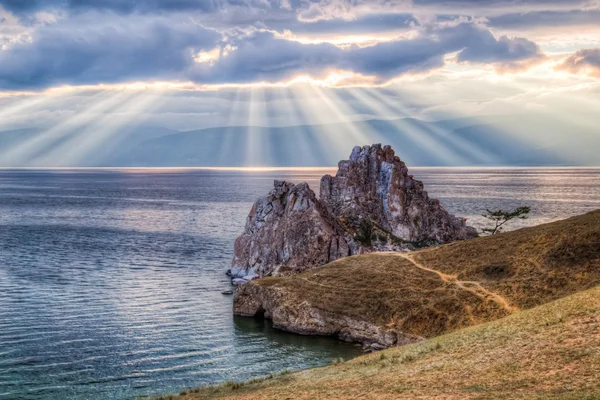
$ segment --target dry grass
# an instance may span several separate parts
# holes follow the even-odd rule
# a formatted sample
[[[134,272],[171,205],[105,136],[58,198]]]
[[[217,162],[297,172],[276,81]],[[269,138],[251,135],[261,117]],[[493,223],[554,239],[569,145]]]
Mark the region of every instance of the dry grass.
[[[502,295],[521,308],[530,308],[600,284],[600,210],[583,215],[557,222],[483,238],[428,249],[413,253],[414,260],[445,273],[458,275],[458,279],[478,281],[487,288]]]
[[[412,399],[600,399],[600,286],[530,310],[517,312],[505,318],[441,336],[421,343],[391,349],[357,358],[349,362],[258,381],[195,389],[176,399]]]
[[[178,398],[299,399],[600,399],[600,286],[600,210],[585,215],[554,223],[410,253],[407,258],[391,255],[374,254],[347,258],[293,277],[267,278],[252,284],[277,287],[291,304],[305,302],[317,309],[396,328],[410,334],[432,338],[424,342],[392,349],[328,367],[248,382],[197,389]],[[505,304],[519,310],[510,314]]]
[[[276,287],[285,294],[286,301],[292,304],[307,302],[312,307],[332,313],[391,327],[411,335],[429,337],[502,317],[517,309],[529,308],[600,284],[600,211],[545,225],[408,253],[408,259],[392,254],[372,254],[346,258],[295,276],[262,279],[253,284]]]
[[[274,286],[286,292],[286,302],[293,303],[307,301],[312,307],[359,320],[365,320],[380,325],[393,326],[405,333],[420,336],[434,336],[449,330],[457,329],[504,316],[509,313],[491,299],[483,299],[450,283],[445,282],[436,274],[416,268],[410,261],[387,255],[372,254],[365,256],[350,257],[293,277],[267,278],[256,282],[261,285]]]

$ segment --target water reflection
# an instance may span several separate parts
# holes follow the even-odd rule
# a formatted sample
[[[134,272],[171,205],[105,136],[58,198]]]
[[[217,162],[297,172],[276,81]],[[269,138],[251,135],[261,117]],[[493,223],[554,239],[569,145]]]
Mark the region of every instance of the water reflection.
[[[234,316],[234,324],[236,335],[236,343],[240,344],[242,349],[245,345],[246,341],[258,338],[269,338],[270,346],[281,348],[284,355],[292,355],[298,352],[305,352],[319,354],[329,359],[342,358],[346,360],[362,354],[362,351],[359,345],[344,342],[331,337],[319,336],[309,336],[289,334],[273,328],[271,321],[260,318],[244,317]]]

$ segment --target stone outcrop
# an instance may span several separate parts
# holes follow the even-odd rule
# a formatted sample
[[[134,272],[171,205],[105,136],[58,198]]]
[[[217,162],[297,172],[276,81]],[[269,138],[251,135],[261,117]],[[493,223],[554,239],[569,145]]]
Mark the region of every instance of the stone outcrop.
[[[234,247],[234,257],[230,273],[235,284],[274,273],[299,272],[355,253],[352,242],[338,221],[320,201],[306,183],[296,185],[281,181],[275,181],[274,188],[267,196],[259,198],[253,206],[247,219],[244,232],[236,241]]]
[[[288,332],[306,335],[333,336],[345,341],[361,343],[365,351],[379,350],[393,346],[414,343],[424,339],[399,330],[392,327],[378,325],[365,320],[355,319],[341,314],[320,309],[311,305],[309,302],[294,298],[291,294],[280,288],[256,284],[255,282],[250,282],[237,288],[234,304],[234,313],[239,316],[256,317],[262,317],[271,320],[274,328]]]
[[[465,221],[450,214],[441,206],[438,200],[430,199],[421,181],[416,180],[409,174],[406,166],[389,146],[374,145],[354,148],[349,160],[340,161],[336,176],[325,175],[321,180],[320,199],[329,209],[335,217],[350,221],[370,220],[400,239],[413,242],[423,242],[432,241],[440,243],[471,238],[478,235],[474,229],[466,226]]]
[[[349,160],[341,161],[335,178],[329,175],[322,177],[320,200],[305,182],[297,185],[281,181],[275,181],[275,187],[268,195],[257,200],[248,216],[244,232],[235,242],[234,257],[230,274],[235,284],[270,275],[298,272],[348,256],[371,251],[398,251],[407,250],[408,242],[441,243],[470,238],[477,235],[474,229],[466,226],[464,220],[450,215],[437,200],[430,199],[421,182],[409,175],[406,165],[397,157],[389,146],[378,145],[354,148]]]

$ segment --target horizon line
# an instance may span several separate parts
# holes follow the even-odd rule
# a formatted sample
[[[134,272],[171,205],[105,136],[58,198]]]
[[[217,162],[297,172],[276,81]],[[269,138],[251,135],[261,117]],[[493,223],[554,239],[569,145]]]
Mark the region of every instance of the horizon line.
[[[249,172],[291,171],[306,172],[337,169],[337,166],[301,167],[281,167],[275,166],[253,167],[225,167],[193,166],[172,166],[168,167],[154,166],[138,166],[134,167],[122,166],[100,167],[7,167],[0,166],[0,171],[67,171],[71,170],[92,171],[130,171],[134,172],[145,171],[195,171]],[[467,169],[531,169],[599,169],[600,165],[592,166],[568,165],[488,165],[482,166],[476,165],[454,166],[406,166],[410,169],[452,169],[456,170]]]

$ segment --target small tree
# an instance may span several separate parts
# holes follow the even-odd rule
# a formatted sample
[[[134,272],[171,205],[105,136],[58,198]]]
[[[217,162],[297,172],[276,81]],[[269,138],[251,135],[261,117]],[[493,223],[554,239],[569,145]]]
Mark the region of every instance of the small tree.
[[[483,228],[482,231],[491,235],[494,235],[502,231],[502,226],[511,220],[516,219],[527,219],[529,214],[531,210],[530,207],[520,207],[512,211],[494,210],[486,209],[486,213],[482,215],[484,217],[494,222],[495,226],[491,228]]]

